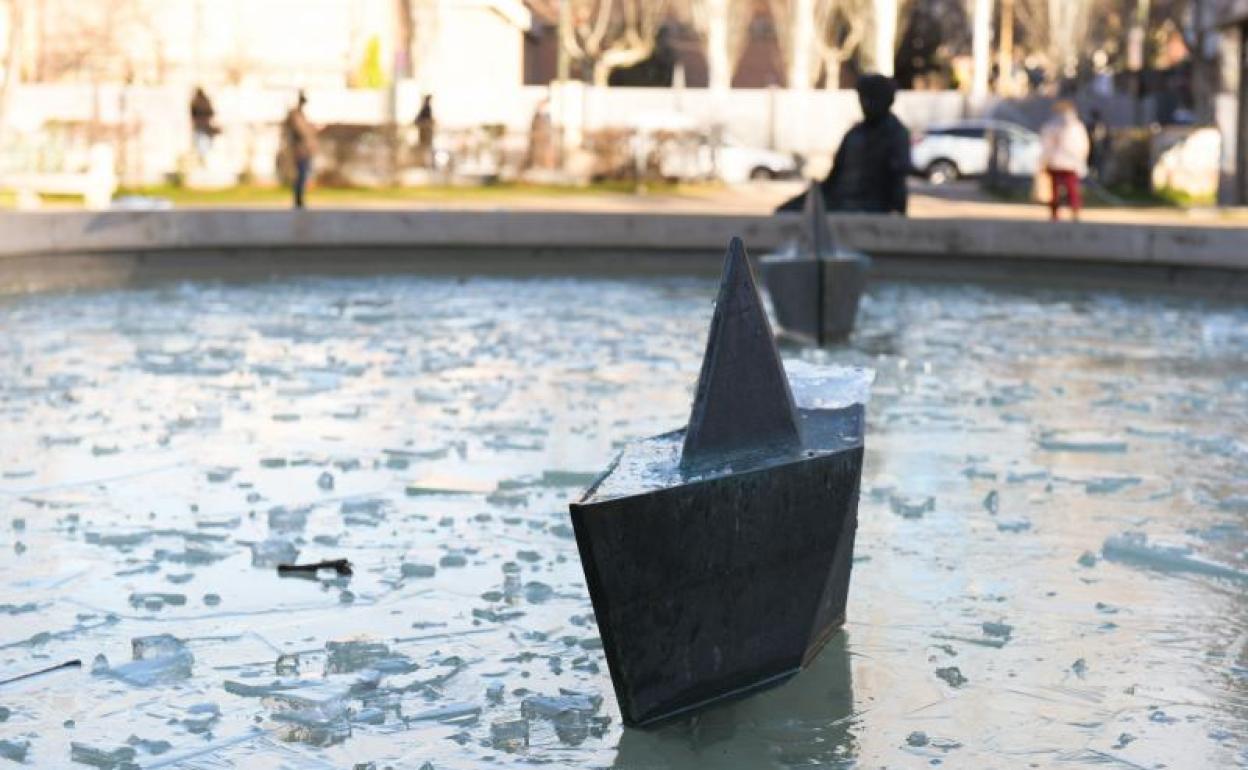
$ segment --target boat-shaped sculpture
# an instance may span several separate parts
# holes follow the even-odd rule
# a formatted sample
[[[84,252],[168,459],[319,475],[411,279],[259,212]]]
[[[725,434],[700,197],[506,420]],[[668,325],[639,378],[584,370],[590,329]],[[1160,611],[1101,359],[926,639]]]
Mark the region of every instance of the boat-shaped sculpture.
[[[780,328],[784,334],[821,346],[845,339],[852,332],[870,261],[864,254],[835,246],[827,220],[827,212],[819,183],[812,182],[805,196],[801,234],[777,254],[765,256],[761,261],[764,278]]]
[[[688,427],[632,443],[570,509],[580,555],[622,717],[630,726],[647,726],[784,681],[810,662],[844,621],[856,525],[863,452],[864,405],[872,374],[864,370],[794,364],[785,372],[743,243],[735,237],[729,245]]]

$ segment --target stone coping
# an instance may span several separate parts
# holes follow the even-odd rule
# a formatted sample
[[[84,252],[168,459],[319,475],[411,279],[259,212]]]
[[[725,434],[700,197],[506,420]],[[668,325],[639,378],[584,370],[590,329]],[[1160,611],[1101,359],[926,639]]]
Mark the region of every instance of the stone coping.
[[[123,256],[149,264],[164,261],[183,264],[195,254],[225,255],[237,262],[281,261],[297,271],[302,254],[312,263],[330,253],[384,253],[387,259],[419,261],[434,255],[455,260],[462,272],[473,273],[479,261],[559,254],[571,260],[610,254],[618,261],[613,272],[628,272],[628,255],[635,255],[637,266],[658,261],[715,269],[731,236],[739,234],[756,257],[781,245],[801,227],[801,216],[548,212],[539,211],[365,210],[321,209],[302,211],[199,209],[170,211],[46,212],[0,214],[0,269],[9,274],[0,284],[12,291],[14,271],[28,271],[33,264],[49,274],[56,267],[45,256]],[[1132,266],[1151,268],[1156,275],[1203,273],[1219,276],[1212,284],[1232,282],[1237,292],[1248,289],[1248,228],[1026,221],[995,219],[923,219],[868,215],[832,215],[830,221],[837,244],[865,252],[886,267],[903,263],[917,268],[924,278],[939,277],[945,266],[963,278],[968,271],[1000,274],[1024,266],[1084,266],[1099,272]],[[55,281],[38,281],[33,288],[49,288]]]

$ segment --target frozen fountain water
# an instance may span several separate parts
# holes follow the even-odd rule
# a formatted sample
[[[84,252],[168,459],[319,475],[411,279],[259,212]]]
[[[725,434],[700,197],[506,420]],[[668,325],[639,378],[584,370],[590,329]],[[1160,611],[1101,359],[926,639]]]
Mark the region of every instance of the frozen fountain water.
[[[698,280],[467,280],[391,276],[0,298],[0,432],[0,680],[78,658],[87,664],[0,686],[0,752],[36,767],[74,767],[109,756],[144,768],[461,767],[701,767],[711,755],[728,767],[1031,766],[1233,767],[1246,761],[1248,656],[1243,584],[1248,506],[1248,336],[1248,311],[1236,306],[1126,295],[874,283],[848,346],[834,351],[789,351],[785,363],[800,402],[802,365],[874,368],[849,622],[806,672],[779,688],[652,733],[622,729],[564,504],[631,439],[662,433],[686,419],[715,287]],[[119,669],[137,661],[132,639],[170,635],[177,676],[143,685],[90,673],[97,654]],[[354,575],[282,580],[270,560],[253,567],[253,543],[288,542],[303,562],[350,558]],[[277,509],[306,512],[301,525],[276,514]]]

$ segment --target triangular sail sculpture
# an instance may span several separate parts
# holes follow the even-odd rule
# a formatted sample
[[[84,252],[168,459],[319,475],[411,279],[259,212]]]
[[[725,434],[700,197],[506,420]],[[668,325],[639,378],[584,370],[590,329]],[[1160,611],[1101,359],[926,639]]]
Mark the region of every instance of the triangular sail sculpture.
[[[627,726],[648,726],[784,681],[810,662],[844,621],[856,524],[863,451],[864,400],[870,377],[862,371],[794,365],[795,376],[785,372],[763,311],[743,243],[734,238],[729,246],[689,427],[629,444],[602,477],[570,509],[578,547],[621,714]]]
[[[681,468],[688,471],[759,452],[791,451],[800,446],[800,427],[790,388],[742,241],[734,237],[729,245],[682,452]]]
[[[828,216],[820,185],[812,181],[805,195],[800,231],[790,252],[767,256],[762,259],[763,272],[780,328],[787,334],[820,346],[844,339],[852,331],[870,260],[862,254],[837,248],[828,223]]]
[[[827,219],[828,213],[820,184],[813,180],[808,187],[803,208],[804,229],[803,236],[811,259],[833,258],[835,250],[835,245]]]

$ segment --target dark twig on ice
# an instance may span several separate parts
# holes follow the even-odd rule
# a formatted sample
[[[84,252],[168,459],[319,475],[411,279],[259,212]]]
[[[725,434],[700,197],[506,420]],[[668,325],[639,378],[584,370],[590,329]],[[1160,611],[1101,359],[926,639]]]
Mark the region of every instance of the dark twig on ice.
[[[64,669],[79,668],[83,665],[80,659],[73,659],[54,666],[0,680],[0,686],[9,684],[28,679],[41,675]]]
[[[353,574],[352,567],[348,559],[335,559],[300,565],[281,564],[277,565],[278,574],[283,575],[289,574],[296,575],[314,575],[321,570],[332,570],[341,576],[349,576]]]

